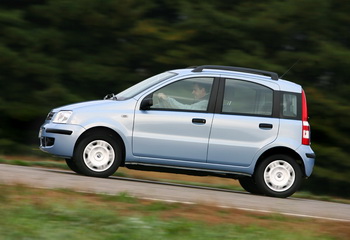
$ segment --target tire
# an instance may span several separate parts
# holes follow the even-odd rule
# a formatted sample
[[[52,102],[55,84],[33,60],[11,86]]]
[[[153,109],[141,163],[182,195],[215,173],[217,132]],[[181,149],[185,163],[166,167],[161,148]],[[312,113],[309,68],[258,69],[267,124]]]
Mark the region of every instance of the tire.
[[[79,142],[74,152],[73,160],[77,168],[78,172],[84,175],[95,177],[107,177],[113,174],[117,170],[120,165],[122,158],[122,149],[120,143],[118,139],[114,138],[106,132],[96,132],[87,136]]]
[[[261,194],[261,192],[258,188],[253,178],[251,177],[241,177],[243,178],[239,178],[238,180],[243,189],[253,194]]]
[[[80,172],[74,160],[73,162],[73,159],[65,159],[67,166],[73,171],[79,174],[80,174]]]
[[[274,155],[267,158],[260,163],[257,167],[256,171],[254,175],[254,179],[257,186],[261,193],[268,196],[284,198],[288,197],[295,193],[299,188],[301,184],[302,178],[302,173],[300,167],[295,160],[290,157],[286,155]]]

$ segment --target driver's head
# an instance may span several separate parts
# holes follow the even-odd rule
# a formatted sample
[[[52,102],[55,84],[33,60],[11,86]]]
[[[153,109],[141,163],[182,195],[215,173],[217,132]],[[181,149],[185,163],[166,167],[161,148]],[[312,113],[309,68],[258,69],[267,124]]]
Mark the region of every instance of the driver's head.
[[[195,83],[193,87],[193,89],[192,94],[193,94],[195,99],[197,100],[203,98],[204,96],[208,94],[206,89],[203,85],[196,83]]]

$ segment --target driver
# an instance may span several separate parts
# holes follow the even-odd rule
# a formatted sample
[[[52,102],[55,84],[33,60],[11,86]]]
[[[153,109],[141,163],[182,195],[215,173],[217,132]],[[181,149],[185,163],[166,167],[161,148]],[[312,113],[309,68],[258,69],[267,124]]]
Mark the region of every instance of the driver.
[[[196,102],[192,104],[185,104],[181,103],[173,98],[167,96],[166,94],[162,93],[158,93],[157,96],[160,100],[166,101],[170,106],[172,108],[179,109],[183,109],[200,110],[205,111],[207,108],[208,103],[209,99],[209,89],[207,89],[207,85],[198,83],[195,83],[193,87],[192,93]]]

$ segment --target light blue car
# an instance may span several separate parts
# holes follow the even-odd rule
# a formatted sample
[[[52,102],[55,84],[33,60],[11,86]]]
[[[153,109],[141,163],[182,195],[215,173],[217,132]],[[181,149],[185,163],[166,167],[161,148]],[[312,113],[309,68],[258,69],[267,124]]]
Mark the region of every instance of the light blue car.
[[[116,95],[112,94],[108,95],[102,100],[78,103],[53,109],[39,131],[40,149],[51,154],[65,158],[68,166],[77,173],[97,177],[109,177],[121,166],[134,169],[197,175],[212,175],[237,179],[245,190],[252,193],[278,197],[288,197],[297,191],[303,178],[310,177],[316,156],[310,146],[310,130],[305,93],[300,85],[280,79],[276,73],[253,69],[223,66],[207,65],[168,71],[149,78]]]

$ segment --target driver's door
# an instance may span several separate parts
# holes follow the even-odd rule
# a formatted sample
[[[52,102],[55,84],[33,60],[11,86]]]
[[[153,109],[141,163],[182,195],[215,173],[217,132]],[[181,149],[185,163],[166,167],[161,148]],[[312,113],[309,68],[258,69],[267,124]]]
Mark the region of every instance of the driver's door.
[[[205,162],[207,158],[208,142],[213,117],[213,113],[208,113],[209,99],[214,78],[189,78],[168,85],[152,93],[153,99],[153,105],[147,110],[136,109],[135,113],[133,137],[133,155],[149,161],[155,160],[158,164],[160,160],[169,160]],[[204,102],[199,103],[199,100],[194,100],[192,94],[192,86],[199,82],[206,84],[208,93]],[[163,99],[157,99],[159,92],[167,96],[167,102]]]

